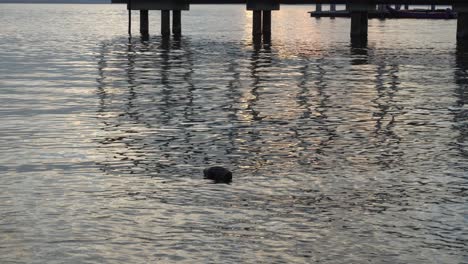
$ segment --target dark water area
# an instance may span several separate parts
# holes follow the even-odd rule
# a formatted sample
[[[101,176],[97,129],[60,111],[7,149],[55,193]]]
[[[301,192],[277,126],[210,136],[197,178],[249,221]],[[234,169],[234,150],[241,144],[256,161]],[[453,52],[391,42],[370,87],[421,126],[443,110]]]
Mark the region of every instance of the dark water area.
[[[142,42],[136,34],[130,41],[126,34],[126,11],[124,6],[97,5],[2,5],[0,10],[0,263],[403,263],[468,263],[468,107],[468,51],[455,43],[456,21],[404,20],[370,20],[368,45],[354,48],[349,41],[349,19],[311,19],[307,13],[314,7],[288,6],[273,14],[273,38],[271,47],[253,48],[251,41],[251,14],[238,5],[219,6],[195,6],[183,14],[183,38],[166,41],[157,36],[159,29],[159,13],[150,13],[151,40]],[[214,184],[203,178],[203,168],[221,164],[234,171],[232,184]],[[138,16],[135,12],[133,32],[138,32]]]

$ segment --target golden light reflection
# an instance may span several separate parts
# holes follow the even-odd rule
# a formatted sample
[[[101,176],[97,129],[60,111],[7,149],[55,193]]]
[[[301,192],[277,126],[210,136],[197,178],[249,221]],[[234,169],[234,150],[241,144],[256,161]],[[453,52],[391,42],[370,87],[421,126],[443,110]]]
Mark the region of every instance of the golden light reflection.
[[[244,34],[243,38],[244,46],[246,47],[251,46],[252,42],[252,25],[253,15],[252,11],[245,10],[244,12],[245,16],[244,17],[245,21],[244,26]]]
[[[311,6],[302,6],[298,7],[282,6],[280,11],[272,11],[272,50],[281,58],[286,58],[300,54],[307,56],[322,56],[326,54],[326,42],[322,35],[322,31],[327,31],[328,28],[334,26],[334,21],[324,21],[311,18],[308,12]],[[245,18],[243,39],[246,49],[251,48],[252,44],[252,39],[253,15],[252,11],[245,10]],[[326,28],[320,28],[325,24]]]

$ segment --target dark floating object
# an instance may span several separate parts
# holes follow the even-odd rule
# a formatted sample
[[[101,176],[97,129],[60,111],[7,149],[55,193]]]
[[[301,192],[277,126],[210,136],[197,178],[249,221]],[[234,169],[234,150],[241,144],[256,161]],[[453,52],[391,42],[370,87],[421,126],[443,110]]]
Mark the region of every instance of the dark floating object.
[[[214,167],[207,168],[203,171],[204,173],[204,178],[212,180],[216,183],[230,183],[232,180],[232,173],[227,169],[222,167],[216,166]]]

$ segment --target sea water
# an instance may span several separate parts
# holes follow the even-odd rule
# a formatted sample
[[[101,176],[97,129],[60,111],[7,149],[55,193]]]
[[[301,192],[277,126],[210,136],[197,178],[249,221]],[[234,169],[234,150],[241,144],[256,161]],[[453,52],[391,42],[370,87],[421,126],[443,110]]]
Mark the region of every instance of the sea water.
[[[37,5],[1,4],[0,13],[0,263],[422,263],[468,263],[468,107],[468,58],[463,48],[456,44],[456,20],[370,20],[368,45],[353,46],[349,41],[350,19],[313,19],[307,14],[314,6],[282,6],[281,11],[273,12],[272,44],[255,49],[251,41],[251,15],[242,5],[192,6],[190,12],[183,12],[183,36],[180,40],[159,38],[159,12],[150,12],[150,41],[142,41],[138,34],[138,12],[133,12],[133,34],[130,40],[127,34],[127,12],[124,5]],[[222,165],[233,171],[233,183],[213,184],[203,178],[203,168]]]

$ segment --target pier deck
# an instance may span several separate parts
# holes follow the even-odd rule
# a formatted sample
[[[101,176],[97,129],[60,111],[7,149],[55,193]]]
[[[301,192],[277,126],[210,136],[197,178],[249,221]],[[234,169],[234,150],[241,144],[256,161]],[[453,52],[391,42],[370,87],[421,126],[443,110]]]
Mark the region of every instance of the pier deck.
[[[387,9],[391,7],[384,6],[383,8],[375,10],[369,11],[368,16],[369,19],[396,19],[400,18],[421,19],[457,19],[457,14],[450,9],[440,9],[436,10],[426,9],[406,9],[402,10],[398,9]],[[351,13],[346,10],[337,10],[331,7],[330,10],[322,11],[321,8],[317,8],[318,10],[308,12],[311,17],[322,18],[351,17]]]

